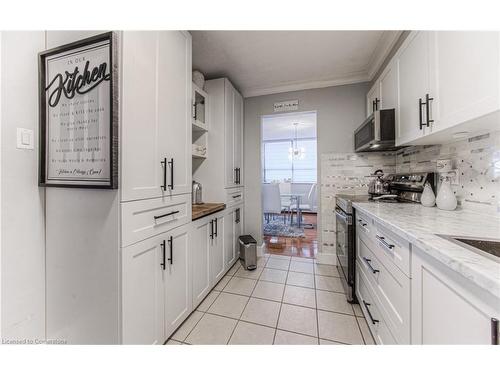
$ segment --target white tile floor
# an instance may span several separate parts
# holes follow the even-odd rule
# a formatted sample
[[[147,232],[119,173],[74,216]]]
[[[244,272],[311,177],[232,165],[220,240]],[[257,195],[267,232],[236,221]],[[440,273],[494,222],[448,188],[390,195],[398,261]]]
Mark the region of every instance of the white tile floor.
[[[328,265],[317,264],[309,259],[272,255],[259,258],[257,271],[247,271],[242,268],[239,262],[233,267],[170,339],[166,344],[221,344],[288,345],[373,344],[373,340],[359,306],[347,304],[336,267]]]

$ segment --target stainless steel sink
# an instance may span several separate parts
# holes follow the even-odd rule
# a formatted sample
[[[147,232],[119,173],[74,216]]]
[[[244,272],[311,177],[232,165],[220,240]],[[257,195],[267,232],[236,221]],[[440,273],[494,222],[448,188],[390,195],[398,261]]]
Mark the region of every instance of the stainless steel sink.
[[[496,262],[500,263],[500,240],[495,239],[483,238],[478,238],[461,236],[443,235],[437,235],[458,245],[462,246],[471,250],[479,254],[489,258]]]

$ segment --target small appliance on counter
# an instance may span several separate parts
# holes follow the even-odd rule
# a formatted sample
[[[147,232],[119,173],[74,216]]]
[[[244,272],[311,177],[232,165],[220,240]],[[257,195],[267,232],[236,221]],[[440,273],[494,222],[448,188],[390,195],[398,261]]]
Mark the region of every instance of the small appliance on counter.
[[[369,176],[374,178],[369,184],[368,193],[372,198],[375,197],[384,195],[389,194],[389,183],[383,177],[384,175],[383,170],[379,169]]]
[[[194,205],[198,205],[203,204],[202,197],[202,187],[201,183],[197,182],[193,180],[192,183],[192,204]]]

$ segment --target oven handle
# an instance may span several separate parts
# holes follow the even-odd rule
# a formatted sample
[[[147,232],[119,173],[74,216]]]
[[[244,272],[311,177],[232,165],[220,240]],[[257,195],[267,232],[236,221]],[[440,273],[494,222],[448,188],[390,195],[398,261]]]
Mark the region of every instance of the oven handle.
[[[345,214],[341,209],[337,208],[336,207],[335,212],[337,219],[339,219],[347,225],[352,225],[352,216],[350,215]]]

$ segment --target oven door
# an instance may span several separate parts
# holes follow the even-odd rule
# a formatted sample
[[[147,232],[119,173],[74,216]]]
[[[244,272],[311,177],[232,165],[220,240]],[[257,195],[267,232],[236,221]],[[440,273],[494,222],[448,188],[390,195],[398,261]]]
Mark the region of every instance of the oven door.
[[[351,215],[344,213],[341,209],[337,207],[335,212],[336,216],[336,250],[338,262],[342,272],[342,276],[349,284],[349,246],[353,244],[349,244],[349,233],[352,226],[352,219]]]

